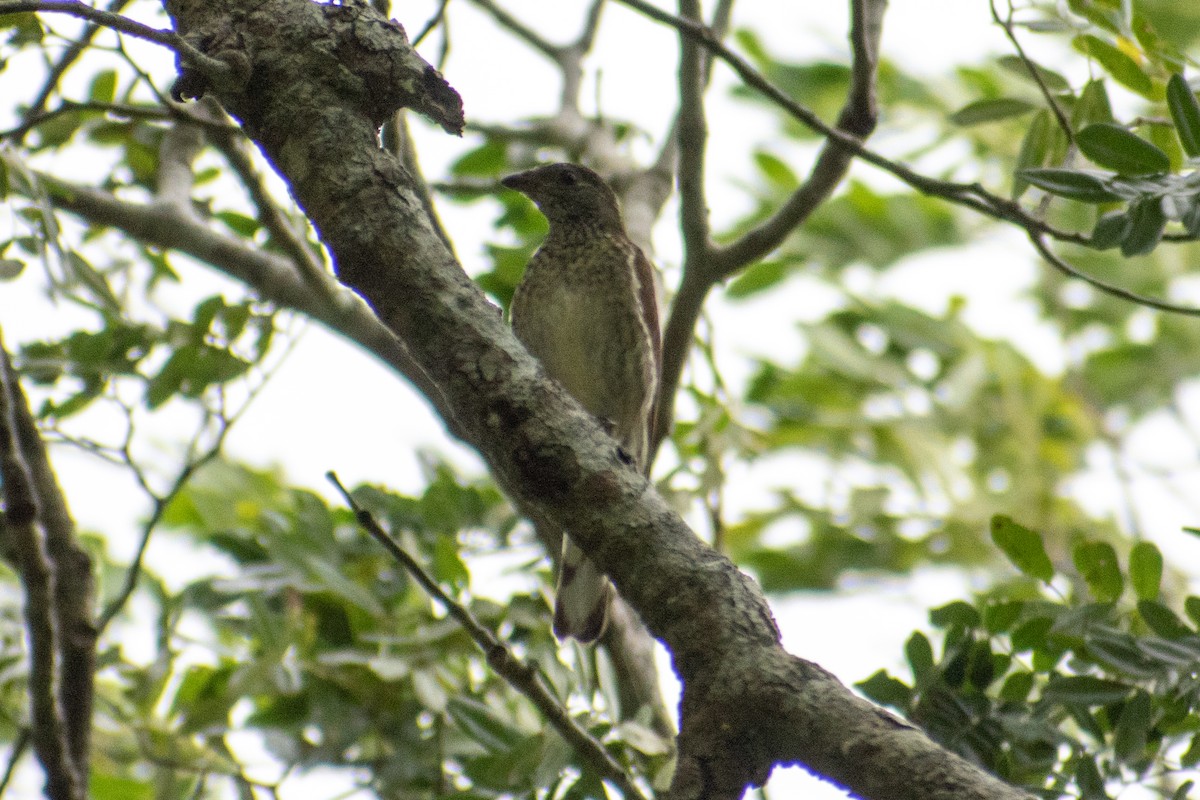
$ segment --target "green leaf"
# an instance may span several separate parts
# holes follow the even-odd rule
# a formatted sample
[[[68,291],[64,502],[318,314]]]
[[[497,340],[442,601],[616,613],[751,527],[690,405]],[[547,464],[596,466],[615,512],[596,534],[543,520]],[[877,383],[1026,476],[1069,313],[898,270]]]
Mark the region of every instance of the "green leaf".
[[[790,266],[785,259],[758,262],[741,273],[728,287],[724,293],[724,297],[736,299],[747,297],[775,286],[789,274]]]
[[[975,607],[964,601],[954,601],[943,606],[930,610],[929,617],[932,625],[939,628],[960,627],[970,629],[977,627],[981,624],[982,619]]]
[[[1093,172],[1055,168],[1022,169],[1017,174],[1030,183],[1048,192],[1060,196],[1091,203],[1105,203],[1118,201],[1123,198],[1111,190],[1104,178],[1110,176]]]
[[[975,101],[952,113],[949,118],[952,123],[965,127],[1021,116],[1029,113],[1037,107],[1030,102],[1015,98],[995,98]]]
[[[1113,115],[1105,81],[1101,80],[1090,80],[1080,94],[1071,112],[1071,122],[1073,129],[1077,131],[1092,123],[1104,123],[1113,121]]]
[[[1155,545],[1149,542],[1139,542],[1130,550],[1129,573],[1136,594],[1139,600],[1156,600],[1159,594],[1163,568],[1163,558],[1161,553]]]
[[[1143,175],[1167,172],[1170,168],[1170,157],[1157,146],[1114,123],[1092,123],[1079,132],[1076,138],[1080,150],[1097,165],[1114,170],[1123,175]]]
[[[1179,639],[1194,633],[1191,629],[1186,626],[1175,613],[1162,604],[1148,600],[1140,600],[1137,605],[1138,613],[1150,628],[1157,634],[1167,639]]]
[[[1185,612],[1194,625],[1200,626],[1200,597],[1192,596],[1188,596],[1185,600],[1184,604]]]
[[[1124,581],[1118,564],[1116,551],[1111,545],[1101,542],[1086,542],[1076,547],[1073,552],[1073,560],[1094,597],[1101,601],[1113,601],[1119,597],[1124,587]]]
[[[1074,38],[1073,45],[1076,49],[1099,62],[1110,75],[1125,87],[1149,99],[1156,99],[1153,82],[1134,59],[1117,47],[1093,35],[1088,34]]]
[[[785,161],[770,153],[761,150],[755,152],[753,157],[757,167],[764,177],[772,184],[779,188],[789,192],[795,189],[800,183],[794,171]]]
[[[1020,671],[1012,674],[1006,679],[999,692],[999,697],[1003,700],[1018,703],[1025,703],[1033,688],[1035,677],[1033,673],[1025,671]]]
[[[1030,184],[1028,180],[1023,174],[1026,170],[1039,168],[1044,164],[1052,142],[1055,130],[1052,116],[1048,110],[1041,110],[1033,116],[1021,144],[1014,167],[1013,187],[1011,197],[1018,200]]]
[[[524,738],[524,734],[482,701],[463,696],[457,696],[450,699],[447,708],[449,715],[467,736],[492,751],[508,750]]]
[[[155,796],[155,787],[151,781],[116,775],[105,774],[94,768],[89,779],[88,796],[93,800],[152,800]]]
[[[1121,243],[1121,253],[1127,257],[1146,254],[1152,252],[1161,240],[1166,224],[1166,217],[1162,210],[1160,199],[1151,197],[1131,204],[1129,212],[1130,227]]]
[[[867,679],[853,685],[867,698],[881,705],[889,706],[898,710],[906,711],[911,703],[913,693],[912,689],[901,681],[892,677],[884,670],[879,670]]]
[[[995,515],[991,522],[991,535],[994,543],[1021,572],[1044,582],[1048,582],[1054,577],[1054,568],[1045,550],[1041,535],[1023,526],[1005,515]]]
[[[1109,800],[1105,787],[1104,781],[1094,759],[1081,752],[1074,757],[1074,771],[1076,783],[1078,784],[1081,800]]]
[[[89,88],[88,95],[91,101],[99,103],[112,103],[115,97],[117,82],[117,73],[113,70],[105,70],[98,73],[93,79]]]
[[[1148,738],[1153,721],[1153,708],[1151,696],[1145,690],[1138,690],[1128,702],[1124,704],[1120,712],[1113,738],[1113,747],[1119,757],[1124,760],[1135,764],[1144,758]]]
[[[1110,249],[1120,244],[1128,235],[1132,227],[1132,223],[1127,213],[1123,211],[1113,211],[1099,217],[1092,231],[1091,246],[1100,250]]]
[[[1105,705],[1123,700],[1128,697],[1133,689],[1130,685],[1121,682],[1088,675],[1079,676],[1055,676],[1051,678],[1043,693],[1044,698],[1062,703],[1089,706]]]
[[[1189,157],[1200,156],[1200,103],[1187,82],[1180,74],[1176,73],[1169,79],[1167,87],[1167,103],[1182,146]]]
[[[934,655],[931,643],[925,635],[919,632],[914,632],[907,641],[905,646],[906,658],[912,670],[915,681],[920,684],[925,676],[929,674],[934,665]]]

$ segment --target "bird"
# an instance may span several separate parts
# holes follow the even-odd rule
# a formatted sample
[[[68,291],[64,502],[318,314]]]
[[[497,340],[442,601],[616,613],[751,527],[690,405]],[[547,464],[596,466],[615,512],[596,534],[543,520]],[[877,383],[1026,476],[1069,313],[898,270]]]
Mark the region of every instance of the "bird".
[[[662,354],[655,277],[650,261],[627,234],[616,194],[597,173],[581,165],[554,162],[503,178],[500,184],[528,196],[549,222],[547,235],[529,262],[513,296],[509,312],[515,336],[557,382],[608,430],[630,462],[645,475],[647,471]],[[603,635],[614,588],[609,580],[570,539],[569,530],[565,532],[556,592],[553,631],[560,640],[572,638],[587,645]]]

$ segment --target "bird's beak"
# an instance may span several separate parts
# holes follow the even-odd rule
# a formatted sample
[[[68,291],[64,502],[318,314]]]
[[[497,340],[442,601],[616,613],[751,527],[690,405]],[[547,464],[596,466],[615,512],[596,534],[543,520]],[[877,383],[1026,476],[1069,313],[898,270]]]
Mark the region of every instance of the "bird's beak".
[[[508,176],[500,180],[501,185],[510,189],[527,194],[534,183],[532,176],[532,171],[526,171]]]

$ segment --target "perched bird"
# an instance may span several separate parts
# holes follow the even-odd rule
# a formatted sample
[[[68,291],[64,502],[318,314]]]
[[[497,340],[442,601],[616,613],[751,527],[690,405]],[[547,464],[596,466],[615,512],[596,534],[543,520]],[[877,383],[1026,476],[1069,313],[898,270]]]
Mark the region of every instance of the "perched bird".
[[[548,234],[528,265],[511,303],[513,332],[547,372],[606,427],[639,469],[646,471],[661,353],[661,343],[654,278],[649,261],[627,235],[615,193],[594,171],[575,164],[548,164],[504,178],[501,184],[529,196],[549,222]],[[554,632],[560,638],[572,637],[587,644],[604,633],[613,586],[570,540],[568,532],[564,539],[556,597]]]

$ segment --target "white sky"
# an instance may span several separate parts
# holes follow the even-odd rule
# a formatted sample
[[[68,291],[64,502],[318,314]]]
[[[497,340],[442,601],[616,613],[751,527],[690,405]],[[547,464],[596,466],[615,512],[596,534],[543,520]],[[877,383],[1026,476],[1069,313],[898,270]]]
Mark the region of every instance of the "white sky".
[[[346,484],[378,480],[405,492],[421,485],[415,452],[424,448],[453,452],[458,463],[478,465],[473,455],[451,443],[415,393],[354,348],[312,326],[228,440],[229,455],[256,464],[282,463],[291,481],[327,492],[322,473],[335,468]],[[906,677],[900,662],[902,644],[913,629],[926,626],[925,610],[964,595],[969,581],[956,571],[924,570],[911,579],[876,582],[836,595],[796,596],[775,604],[788,650],[825,666],[849,684],[883,665]],[[1060,367],[1053,334],[1017,296],[1039,268],[1017,238],[996,234],[963,249],[925,254],[870,290],[936,310],[954,293],[967,299],[966,319],[988,336],[1022,331],[1020,344],[1046,369]],[[524,115],[552,113],[558,75],[536,55],[503,33],[466,2],[452,3],[452,50],[444,74],[463,96],[468,119],[502,123]],[[592,66],[603,67],[598,89],[593,69],[582,96],[609,116],[634,119],[657,138],[667,128],[675,94],[675,39],[671,32],[611,2]],[[884,54],[917,75],[940,76],[956,63],[980,63],[985,52],[1007,53],[1002,34],[991,25],[986,0],[892,0],[885,23]],[[765,353],[789,364],[804,347],[793,320],[822,312],[823,300],[806,295],[803,282],[793,280],[776,292],[736,305],[715,298],[711,307],[726,376],[736,381],[748,373],[745,355]],[[715,228],[737,217],[748,201],[734,185],[754,144],[772,143],[774,123],[764,112],[725,98],[733,76],[720,67],[711,93],[710,204]],[[740,0],[736,22],[754,27],[773,51],[797,61],[812,57],[846,60],[845,2],[811,3]],[[117,557],[130,555],[144,502],[127,480],[73,450],[54,453],[73,511],[84,526],[109,532]],[[0,313],[8,347],[70,325],[70,317],[49,308],[41,297],[40,271],[34,264],[15,282],[0,284]],[[481,247],[495,210],[488,202],[463,208],[442,202],[443,217],[469,270],[482,267]],[[505,1],[512,13],[560,42],[573,37],[586,2]],[[426,176],[436,176],[476,141],[447,136],[418,124],[419,148]],[[779,770],[769,787],[773,796],[825,800],[846,795],[795,770]],[[780,473],[741,468],[732,475],[731,505],[746,508]],[[679,248],[671,207],[656,232],[656,259],[664,267],[677,263]],[[420,29],[437,4],[429,0],[407,0],[393,11],[411,33]],[[886,110],[873,145],[884,151],[911,135]],[[166,451],[177,438],[181,416],[166,414],[153,424],[154,440]],[[152,547],[149,560],[154,569],[174,574],[183,554]],[[223,281],[190,266],[182,272],[189,296],[198,283],[215,292]],[[1163,541],[1170,557],[1200,559],[1200,544]],[[320,797],[322,792],[311,778],[292,782],[284,797]],[[1060,67],[1059,59],[1029,41],[1034,57]],[[1177,532],[1181,519],[1177,513],[1162,521],[1164,532]],[[428,58],[436,58],[437,35],[422,46]],[[14,74],[11,67],[0,79],[11,90]],[[855,174],[869,177],[873,172],[859,165]],[[161,72],[159,86],[169,84],[168,72]]]

